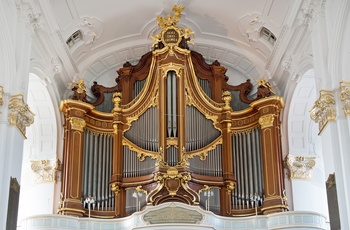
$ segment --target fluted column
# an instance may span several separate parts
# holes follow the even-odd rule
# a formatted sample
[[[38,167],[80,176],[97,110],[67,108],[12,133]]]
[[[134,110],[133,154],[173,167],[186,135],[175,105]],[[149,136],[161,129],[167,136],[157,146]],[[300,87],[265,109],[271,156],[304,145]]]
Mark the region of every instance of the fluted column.
[[[284,211],[287,208],[283,202],[284,180],[282,162],[281,136],[280,125],[281,124],[280,117],[280,109],[285,106],[282,98],[275,96],[271,96],[252,103],[251,106],[258,111],[260,116],[259,121],[261,128],[261,140],[264,183],[265,198],[263,206],[261,210],[265,214]]]
[[[123,132],[122,111],[121,107],[122,97],[121,93],[118,92],[113,94],[114,109],[112,110],[113,116],[113,126],[114,130],[113,143],[113,161],[111,181],[110,180],[111,185],[111,189],[115,196],[115,217],[122,217],[126,215],[125,191],[120,187],[122,182],[123,162],[123,149],[122,140]]]
[[[221,189],[221,193],[220,198],[221,215],[226,216],[231,214],[232,199],[232,195],[231,193],[234,188],[235,181],[234,178],[233,171],[232,148],[232,136],[231,127],[232,123],[231,116],[231,108],[230,106],[231,96],[230,92],[226,91],[222,94],[222,100],[225,102],[225,106],[223,108],[223,112],[221,120],[222,128],[222,139],[223,143],[222,148],[222,162],[223,176],[225,187],[225,189]]]
[[[62,179],[62,184],[61,191],[63,196],[62,199],[63,200],[62,207],[58,210],[61,214],[77,216],[83,216],[85,211],[83,207],[81,193],[82,195],[82,182],[83,160],[84,132],[84,128],[86,124],[85,119],[85,114],[89,111],[93,109],[92,105],[80,101],[72,100],[66,100],[61,102],[60,108],[63,113],[64,111],[66,122],[64,127],[65,129],[65,143],[62,164],[63,164]]]

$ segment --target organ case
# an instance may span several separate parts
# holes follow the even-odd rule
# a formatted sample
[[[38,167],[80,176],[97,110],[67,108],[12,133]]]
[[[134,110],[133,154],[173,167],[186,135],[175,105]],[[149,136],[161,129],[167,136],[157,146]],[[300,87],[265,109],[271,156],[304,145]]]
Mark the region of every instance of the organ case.
[[[154,36],[153,51],[146,53],[135,66],[127,62],[117,71],[119,75],[115,86],[106,87],[94,82],[90,89],[97,99],[88,98],[83,81],[73,85],[74,97],[70,99],[62,101],[60,109],[65,115],[64,153],[62,163],[62,195],[59,212],[63,214],[79,216],[87,216],[90,205],[91,216],[103,218],[123,217],[141,209],[148,205],[156,205],[166,202],[180,202],[192,205],[199,205],[205,209],[224,216],[246,216],[258,213],[265,214],[289,209],[284,202],[284,187],[282,163],[280,120],[280,111],[284,106],[282,98],[273,95],[270,85],[261,78],[256,95],[249,96],[253,87],[249,80],[237,86],[227,84],[226,68],[217,61],[207,65],[202,55],[189,49],[191,30],[177,27],[183,7],[174,6],[174,16],[156,19],[163,32]],[[91,204],[84,202],[87,197],[93,197],[95,202]]]

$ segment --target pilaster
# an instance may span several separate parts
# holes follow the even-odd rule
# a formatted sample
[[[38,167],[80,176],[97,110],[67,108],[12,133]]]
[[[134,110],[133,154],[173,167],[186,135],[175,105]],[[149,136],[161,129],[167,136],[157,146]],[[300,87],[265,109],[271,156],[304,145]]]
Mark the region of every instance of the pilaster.
[[[79,216],[83,216],[85,212],[83,208],[81,193],[82,189],[83,156],[84,136],[84,128],[86,124],[85,119],[85,114],[89,111],[93,109],[92,105],[80,101],[72,100],[66,100],[61,102],[60,109],[65,115],[67,123],[64,125],[65,131],[66,146],[64,146],[64,150],[62,164],[66,165],[62,174],[62,185],[61,190],[64,195],[62,198],[63,202],[59,211],[60,213],[68,215]]]
[[[282,160],[282,156],[280,123],[280,110],[285,106],[282,98],[276,96],[272,96],[257,101],[250,104],[253,108],[258,110],[260,116],[259,121],[261,128],[261,134],[262,156],[264,180],[265,197],[263,206],[261,210],[265,214],[284,211],[287,208],[283,201],[284,195],[283,193],[284,189],[284,182]]]

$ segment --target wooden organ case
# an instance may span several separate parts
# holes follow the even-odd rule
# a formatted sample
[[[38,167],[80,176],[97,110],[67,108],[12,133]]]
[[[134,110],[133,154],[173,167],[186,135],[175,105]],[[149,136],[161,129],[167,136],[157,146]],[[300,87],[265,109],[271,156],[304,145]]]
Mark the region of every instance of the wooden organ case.
[[[180,202],[192,205],[199,205],[205,209],[224,216],[244,216],[284,211],[288,209],[285,202],[281,147],[280,110],[284,106],[282,98],[273,95],[270,85],[261,78],[256,95],[248,97],[253,87],[249,80],[237,86],[227,84],[226,69],[217,61],[207,64],[201,54],[190,50],[188,44],[192,42],[190,37],[193,33],[190,29],[177,27],[183,7],[175,5],[173,17],[169,14],[166,18],[157,17],[158,25],[162,28],[161,33],[151,37],[154,41],[152,51],[143,55],[138,64],[132,65],[127,62],[118,71],[117,85],[110,87],[105,87],[95,82],[91,88],[96,99],[88,98],[83,80],[73,84],[74,98],[62,101],[60,109],[65,115],[65,128],[61,196],[59,212],[66,215],[87,216],[89,207],[93,217],[108,218],[123,217],[140,210],[147,205],[156,205],[166,202]],[[85,200],[91,196],[95,201],[90,204]]]

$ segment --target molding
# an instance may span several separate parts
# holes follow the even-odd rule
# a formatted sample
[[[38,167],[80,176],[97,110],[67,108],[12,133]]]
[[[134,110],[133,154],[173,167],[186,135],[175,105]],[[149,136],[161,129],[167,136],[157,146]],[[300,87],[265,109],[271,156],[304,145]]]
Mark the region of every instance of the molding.
[[[59,159],[57,158],[52,158],[54,159],[42,160],[31,160],[31,168],[33,172],[37,174],[36,183],[55,182],[56,182],[57,177],[56,179],[57,173],[59,171],[61,171],[61,163]]]
[[[18,94],[16,95],[12,95],[10,99],[8,108],[10,109],[10,113],[8,115],[8,121],[11,127],[12,126],[16,126],[25,138],[26,131],[26,127],[28,127],[32,124],[34,123],[34,118],[35,114],[31,111],[29,107],[24,101],[23,95],[22,94]]]
[[[350,114],[350,82],[341,81],[340,84],[340,100],[343,101],[343,110],[345,114],[345,116],[349,116]]]
[[[289,172],[290,179],[298,179],[311,180],[311,173],[313,168],[316,164],[316,157],[309,156],[303,157],[305,156],[296,156],[289,154],[286,157],[286,165]]]
[[[336,111],[334,107],[335,103],[333,92],[329,90],[320,90],[320,94],[319,98],[315,101],[314,105],[310,110],[310,118],[314,121],[319,124],[319,131],[318,135],[320,135],[324,128],[327,124],[329,122],[334,122],[336,118]]]

